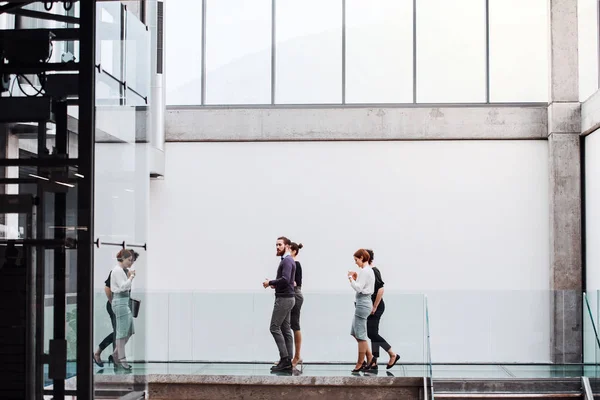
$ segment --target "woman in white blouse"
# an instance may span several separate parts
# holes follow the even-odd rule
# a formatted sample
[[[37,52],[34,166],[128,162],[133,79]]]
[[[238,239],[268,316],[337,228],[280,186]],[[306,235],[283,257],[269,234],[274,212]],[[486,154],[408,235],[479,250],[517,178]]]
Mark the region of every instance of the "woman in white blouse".
[[[348,272],[348,278],[352,288],[356,291],[355,312],[351,330],[351,334],[356,340],[358,344],[358,358],[356,366],[352,372],[355,373],[362,371],[371,362],[372,356],[367,340],[367,319],[371,312],[373,305],[371,297],[374,291],[375,279],[374,273],[369,264],[369,253],[364,249],[359,249],[354,254],[354,260],[356,264],[360,269],[358,273],[351,271]]]
[[[131,310],[129,306],[131,285],[135,275],[135,270],[131,270],[127,273],[124,271],[132,266],[133,260],[133,255],[130,250],[122,249],[117,255],[118,265],[112,269],[111,276],[112,307],[116,320],[116,328],[115,332],[116,348],[113,357],[116,368],[120,367],[127,370],[131,370],[131,366],[127,363],[125,351],[125,346],[129,339],[134,333],[133,319]]]

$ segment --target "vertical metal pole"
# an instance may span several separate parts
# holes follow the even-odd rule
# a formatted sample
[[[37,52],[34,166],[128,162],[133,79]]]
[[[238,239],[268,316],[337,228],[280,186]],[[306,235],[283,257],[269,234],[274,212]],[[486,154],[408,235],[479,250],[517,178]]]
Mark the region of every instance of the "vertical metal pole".
[[[119,104],[123,105],[127,104],[126,100],[127,92],[127,66],[125,60],[126,60],[127,46],[126,28],[127,22],[127,7],[125,4],[121,4],[120,9],[120,14],[119,16],[121,28],[120,35],[120,41],[119,45],[120,51],[120,65],[114,67],[119,69],[121,77],[119,84],[119,88],[120,95]],[[130,83],[131,86],[134,83]]]
[[[53,372],[54,386],[54,400],[64,399],[67,359],[67,348],[65,323],[66,319],[66,265],[65,248],[61,247],[54,250],[54,337],[51,343],[51,365],[55,367]],[[67,156],[68,141],[67,118],[67,107],[65,102],[54,102],[54,110],[56,117],[56,140],[55,144],[56,154],[60,156]],[[66,213],[66,193],[55,193],[54,200],[54,239],[65,239]]]
[[[416,39],[417,33],[417,0],[413,0],[413,103],[417,104],[417,37]]]
[[[201,105],[206,105],[206,47],[207,25],[207,0],[202,0],[202,30],[201,53],[202,58],[201,67]]]
[[[485,93],[486,103],[490,103],[490,35],[489,12],[489,0],[485,0],[485,18],[486,40],[486,84]]]
[[[41,300],[37,297],[37,287],[39,283],[37,280],[35,262],[33,258],[35,252],[34,248],[23,246],[22,252],[27,270],[27,281],[28,289],[26,306],[27,306],[27,322],[26,341],[27,345],[26,374],[25,378],[26,380],[25,398],[30,399],[36,399],[41,398],[42,381],[39,381],[37,372],[41,365],[42,360],[38,357],[38,351],[39,347],[38,343],[37,333],[39,329],[39,322],[38,317],[40,313],[39,309],[43,307],[43,299]],[[26,216],[26,237],[34,237],[32,235],[34,224],[33,225],[34,209]],[[38,307],[41,302],[42,307]]]
[[[146,5],[146,0],[140,0],[140,20],[143,24],[147,25],[147,21],[146,10],[147,6]]]
[[[93,350],[92,346],[93,334],[93,285],[94,267],[93,262],[94,202],[95,116],[95,52],[96,0],[80,1],[80,59],[79,82],[79,113],[78,130],[79,134],[78,143],[79,173],[84,176],[79,182],[77,190],[77,237],[78,241],[77,248],[77,398],[82,400],[87,399],[93,399],[93,368],[90,359]]]
[[[346,0],[342,0],[342,76],[342,104],[346,104]]]
[[[272,9],[271,32],[271,104],[274,105],[276,100],[276,0],[272,0]]]
[[[36,318],[36,377],[35,381],[38,398],[40,398],[43,390],[44,376],[44,366],[47,361],[44,353],[45,301],[46,271],[45,266],[45,250],[43,246],[35,246],[36,284],[37,311]],[[41,185],[37,185],[37,193],[38,201],[35,228],[35,239],[41,239],[45,238],[45,200],[44,189]],[[38,123],[38,135],[37,152],[38,158],[44,157],[47,153],[46,140],[46,123]],[[43,176],[42,168],[38,166],[37,171],[38,175]]]

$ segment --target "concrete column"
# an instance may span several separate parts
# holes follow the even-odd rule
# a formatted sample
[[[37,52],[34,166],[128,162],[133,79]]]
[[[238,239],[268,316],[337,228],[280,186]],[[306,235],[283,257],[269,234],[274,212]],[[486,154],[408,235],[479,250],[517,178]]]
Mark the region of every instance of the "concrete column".
[[[582,329],[582,284],[583,280],[581,234],[581,176],[580,153],[581,107],[579,102],[578,63],[578,35],[577,0],[549,0],[550,12],[550,92],[548,115],[548,131],[550,187],[550,286],[554,293],[552,297],[552,341],[551,356],[553,361],[557,363],[581,362],[583,352]]]

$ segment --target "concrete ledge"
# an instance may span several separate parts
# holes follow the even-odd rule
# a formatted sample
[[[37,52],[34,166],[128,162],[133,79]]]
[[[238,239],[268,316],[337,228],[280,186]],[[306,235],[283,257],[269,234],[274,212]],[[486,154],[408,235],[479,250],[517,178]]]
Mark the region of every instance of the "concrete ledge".
[[[423,387],[423,378],[417,377],[353,376],[342,377],[338,376],[263,376],[219,375],[190,375],[156,374],[147,376],[147,381],[149,385],[153,384],[170,383],[226,385],[265,385],[324,386],[357,387]]]
[[[111,388],[135,388],[139,389],[146,384],[148,393],[150,399],[167,400],[242,399],[265,399],[284,398],[293,400],[312,399],[362,399],[366,398],[379,400],[396,399],[416,400],[422,397],[424,380],[417,377],[388,377],[366,376],[330,377],[300,376],[247,376],[225,375],[188,375],[156,374],[144,376],[126,375],[104,376],[95,376],[96,389]]]
[[[327,108],[321,107],[307,108],[172,108],[167,110],[166,121],[166,140],[172,142],[217,141],[294,141],[343,140],[446,140],[475,139],[545,139],[548,135],[548,111],[546,106],[522,107],[517,106],[457,107],[416,107],[404,108],[382,107],[336,107]]]
[[[421,398],[423,390],[423,378],[348,377],[258,376],[213,376],[191,375],[150,375],[148,381],[148,390],[149,398],[161,400],[194,400],[226,398],[231,399],[252,399],[256,400],[282,398],[293,400],[314,399],[362,399],[366,398],[379,400],[396,399],[416,400]]]
[[[581,132],[584,134],[588,134],[594,131],[600,127],[600,90],[595,93],[587,100],[582,104],[581,113],[581,117],[582,121],[581,125]]]

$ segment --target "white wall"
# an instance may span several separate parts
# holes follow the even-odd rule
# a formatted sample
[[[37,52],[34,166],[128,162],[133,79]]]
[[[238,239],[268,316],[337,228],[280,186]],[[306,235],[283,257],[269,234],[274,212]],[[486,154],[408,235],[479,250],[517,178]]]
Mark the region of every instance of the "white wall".
[[[600,352],[591,322],[590,314],[592,315],[597,329],[600,321],[600,247],[600,204],[600,133],[597,131],[585,137],[585,198],[586,242],[586,291],[590,310],[584,303],[584,361],[600,363]]]
[[[579,100],[583,102],[598,90],[598,59],[599,55],[598,50],[598,7],[597,0],[578,0],[578,15],[579,75],[579,83],[580,91]]]
[[[600,290],[600,182],[600,132],[597,131],[585,137],[585,197],[586,237],[586,290],[590,291],[595,290]]]
[[[176,143],[166,144],[166,180],[151,182],[150,260],[148,268],[146,305],[155,307],[148,317],[148,359],[240,360],[269,360],[278,358],[268,330],[272,298],[261,286],[261,280],[276,273],[275,239],[282,234],[306,245],[301,254],[306,300],[304,311],[305,360],[352,360],[356,348],[348,334],[352,311],[352,292],[344,275],[353,265],[352,252],[361,247],[373,247],[386,284],[388,307],[382,323],[382,333],[408,361],[423,361],[423,292],[429,295],[433,358],[437,361],[550,361],[549,254],[547,142],[543,141],[449,141],[437,142]]]

